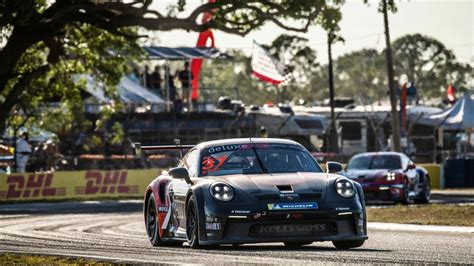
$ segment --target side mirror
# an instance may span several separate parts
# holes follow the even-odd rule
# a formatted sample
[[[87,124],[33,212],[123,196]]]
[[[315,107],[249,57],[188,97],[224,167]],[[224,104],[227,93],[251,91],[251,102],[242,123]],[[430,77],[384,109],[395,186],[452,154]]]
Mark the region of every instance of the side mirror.
[[[342,171],[343,169],[342,164],[336,162],[330,161],[329,160],[326,164],[326,172],[329,173],[337,173]]]
[[[406,170],[406,171],[414,169],[416,169],[416,165],[414,164],[408,164]]]
[[[168,171],[169,175],[176,179],[183,179],[189,184],[193,184],[189,176],[189,174],[186,168],[182,167],[174,167],[176,168],[172,168]]]

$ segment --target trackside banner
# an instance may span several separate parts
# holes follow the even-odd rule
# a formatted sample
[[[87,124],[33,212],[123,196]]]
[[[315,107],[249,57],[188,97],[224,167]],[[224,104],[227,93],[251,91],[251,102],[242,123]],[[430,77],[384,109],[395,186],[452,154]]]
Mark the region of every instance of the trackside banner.
[[[103,171],[97,170],[42,173],[30,173],[20,174],[0,175],[0,202],[5,201],[20,201],[43,200],[68,199],[122,198],[123,197],[142,197],[147,186],[162,170],[156,169],[147,169],[145,170],[123,170]]]

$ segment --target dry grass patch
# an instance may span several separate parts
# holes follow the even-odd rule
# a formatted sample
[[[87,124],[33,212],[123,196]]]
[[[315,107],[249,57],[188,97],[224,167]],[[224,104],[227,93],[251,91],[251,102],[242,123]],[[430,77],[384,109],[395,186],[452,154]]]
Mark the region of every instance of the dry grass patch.
[[[112,263],[105,262],[101,262],[96,260],[91,259],[67,257],[44,255],[22,254],[4,253],[0,255],[0,264],[5,265],[16,265],[18,264],[23,265],[27,264],[28,265],[32,264],[41,265],[112,265]]]
[[[382,208],[368,208],[367,210],[368,222],[374,222],[405,223],[408,224],[433,225],[442,225],[465,226],[474,226],[474,205],[463,205],[441,204],[431,204],[427,205],[411,205],[407,206],[401,205],[397,205],[392,207]]]

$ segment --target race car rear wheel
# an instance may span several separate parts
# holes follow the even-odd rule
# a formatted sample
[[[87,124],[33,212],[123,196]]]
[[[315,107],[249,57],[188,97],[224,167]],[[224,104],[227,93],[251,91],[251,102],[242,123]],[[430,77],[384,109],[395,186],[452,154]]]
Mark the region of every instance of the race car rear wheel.
[[[424,176],[423,183],[423,188],[420,192],[416,199],[415,198],[415,203],[421,204],[425,204],[429,203],[431,195],[431,187],[429,178],[426,176]]]
[[[188,243],[191,248],[198,248],[200,247],[199,243],[198,234],[198,215],[197,208],[195,202],[195,200],[191,197],[189,201],[188,201],[186,213],[186,231]]]
[[[154,196],[152,192],[149,197],[147,202],[146,213],[146,229],[148,237],[150,241],[153,246],[157,246],[162,244],[161,237],[160,239],[159,233],[157,217],[157,211]]]
[[[332,241],[333,245],[338,249],[345,249],[356,248],[361,246],[364,244],[365,240],[348,240],[346,241]]]
[[[410,199],[409,194],[409,183],[407,179],[405,179],[403,187],[403,198],[401,202],[406,205],[413,203],[413,199]]]
[[[314,242],[312,241],[287,241],[289,242],[284,242],[284,245],[287,247],[293,248],[300,247],[306,245],[312,244]]]

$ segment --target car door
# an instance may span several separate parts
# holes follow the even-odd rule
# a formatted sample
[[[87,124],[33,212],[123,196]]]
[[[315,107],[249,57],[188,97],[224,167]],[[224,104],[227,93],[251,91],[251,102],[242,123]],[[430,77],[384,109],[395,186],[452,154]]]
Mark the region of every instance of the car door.
[[[177,211],[177,217],[179,221],[179,227],[185,229],[185,212],[186,196],[188,191],[191,186],[190,184],[186,183],[186,181],[182,179],[173,179],[173,190]],[[183,167],[188,169],[189,175],[191,179],[196,178],[197,176],[198,159],[199,153],[197,149],[190,151],[184,156],[179,165],[179,167]]]

